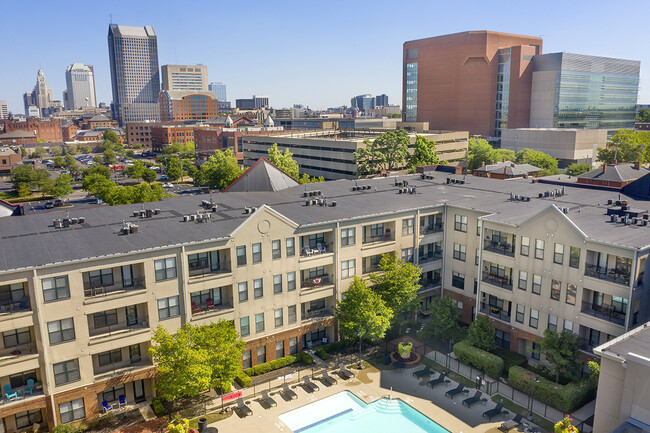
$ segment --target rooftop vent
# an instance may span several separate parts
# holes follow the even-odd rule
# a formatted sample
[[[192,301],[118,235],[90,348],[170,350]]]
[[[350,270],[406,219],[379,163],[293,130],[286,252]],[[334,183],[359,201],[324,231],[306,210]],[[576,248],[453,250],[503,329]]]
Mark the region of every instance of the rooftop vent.
[[[59,219],[54,219],[53,222],[53,226],[56,228],[67,228],[71,226],[72,225],[80,224],[84,224],[85,222],[85,217],[78,217],[72,218],[68,216],[65,217],[67,218]]]
[[[244,210],[244,214],[250,214],[254,213],[257,209],[257,207],[245,207]]]
[[[124,221],[123,222],[123,226],[121,232],[124,235],[132,234],[136,234],[140,231],[138,225]]]

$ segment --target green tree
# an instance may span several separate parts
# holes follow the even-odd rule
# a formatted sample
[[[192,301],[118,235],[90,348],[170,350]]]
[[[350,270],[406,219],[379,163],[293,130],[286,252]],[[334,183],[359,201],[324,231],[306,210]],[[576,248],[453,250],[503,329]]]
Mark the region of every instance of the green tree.
[[[19,149],[21,154],[21,157],[24,158],[28,156],[28,152],[24,147],[20,147]]]
[[[138,179],[143,177],[143,173],[146,168],[147,168],[142,161],[136,161],[131,165],[126,167],[124,171],[127,176],[134,179]]]
[[[59,146],[51,146],[49,152],[52,156],[61,156],[63,152],[62,153],[62,148]]]
[[[125,154],[127,157],[132,158],[134,157],[135,153],[134,151],[129,149],[129,150],[126,151]]]
[[[467,342],[473,346],[486,351],[493,351],[496,347],[496,332],[494,328],[491,324],[487,316],[481,315],[471,323],[468,331]]]
[[[38,169],[33,171],[33,178],[32,187],[37,189],[39,191],[48,185],[51,181],[50,174],[46,169],[42,168],[43,169]]]
[[[206,361],[211,370],[210,381],[211,387],[222,391],[227,388],[241,371],[241,360],[244,347],[244,343],[241,339],[232,321],[220,320],[218,322],[200,326],[195,326],[197,348],[204,351],[207,355]]]
[[[41,143],[39,144],[45,143],[45,140],[41,138],[37,138],[37,143]]]
[[[114,187],[115,183],[101,174],[97,173],[90,173],[87,169],[82,180],[82,188],[100,198],[107,196],[110,189]]]
[[[195,185],[201,185],[222,190],[226,188],[243,173],[232,150],[227,149],[223,151],[216,150],[214,155],[210,156],[206,162],[201,166],[199,171],[193,176]]]
[[[641,123],[650,123],[650,109],[646,108],[641,108],[643,109],[640,109],[636,117],[636,122]]]
[[[408,155],[408,147],[410,143],[410,139],[408,133],[404,130],[395,130],[384,133],[372,141],[368,140],[364,141],[367,147],[361,148],[354,152],[354,159],[357,166],[357,175],[375,174],[384,168],[389,171],[404,166]]]
[[[31,158],[43,158],[46,153],[44,148],[41,146],[36,146],[34,151],[32,154]]]
[[[468,144],[468,171],[472,172],[480,167],[484,164],[488,165],[494,162],[499,162],[504,160],[515,161],[515,154],[513,151],[505,149],[494,149],[485,139],[470,138]]]
[[[99,164],[93,164],[92,166],[82,172],[84,177],[95,174],[98,174],[110,180],[111,176],[111,172],[110,171],[106,166]]]
[[[422,136],[417,135],[415,141],[413,154],[409,158],[409,168],[412,172],[419,166],[433,165],[440,163],[439,158],[435,151],[436,148],[435,141],[429,140]]]
[[[70,155],[74,155],[78,153],[79,151],[79,146],[75,144],[73,144],[66,147],[66,154]]]
[[[34,169],[29,165],[19,165],[10,171],[10,178],[14,186],[14,189],[20,197],[24,196],[29,195],[30,188],[34,187]]]
[[[430,321],[426,324],[422,332],[427,337],[445,340],[455,338],[459,332],[459,324],[458,320],[459,310],[456,301],[447,294],[443,298],[434,300],[430,305],[431,315]]]
[[[178,180],[182,176],[180,161],[176,158],[171,158],[168,162],[166,168],[166,174],[169,180],[174,181]]]
[[[68,168],[71,174],[77,175],[83,172],[82,168],[79,163],[75,161],[69,165],[68,164]]]
[[[612,163],[615,161],[619,163],[624,163],[642,160],[644,162],[649,162],[649,156],[650,132],[646,131],[636,131],[629,129],[619,129],[612,137],[606,148],[597,148],[597,160],[604,163]]]
[[[94,165],[103,164],[104,164],[104,157],[101,155],[95,155],[93,159]]]
[[[112,130],[108,129],[104,132],[102,137],[105,142],[110,142],[108,143],[115,144],[120,143],[120,140],[118,135]]]
[[[134,143],[130,146],[134,149],[141,149],[143,147],[141,143]]]
[[[103,153],[103,157],[104,163],[109,164],[115,164],[117,161],[117,157],[116,159],[115,152],[111,149],[105,149]]]
[[[577,176],[592,170],[592,166],[590,164],[578,163],[573,163],[568,166],[565,170],[565,174],[572,176]]]
[[[61,168],[65,166],[66,165],[65,162],[64,158],[61,156],[55,156],[53,160],[53,166],[56,168]]]
[[[283,151],[279,150],[277,144],[273,144],[273,146],[268,149],[268,158],[270,162],[296,180],[299,179],[299,167],[297,162],[293,159],[293,155],[288,148]]]
[[[89,154],[92,152],[92,148],[91,147],[87,145],[84,145],[80,147],[80,152],[84,154]]]
[[[379,266],[381,272],[375,273],[370,275],[370,280],[374,289],[389,307],[394,311],[393,322],[400,327],[409,320],[405,316],[414,314],[419,304],[417,293],[420,287],[419,283],[422,271],[420,267],[408,262],[404,262],[396,253],[383,254]]]
[[[73,192],[72,183],[72,177],[67,174],[61,174],[54,180],[53,184],[48,187],[46,193],[55,197],[65,197]]]
[[[317,177],[310,177],[307,173],[303,173],[302,177],[298,180],[300,184],[313,183],[324,182],[324,180],[325,180],[323,176]]]
[[[547,329],[544,332],[544,339],[536,341],[538,348],[533,349],[534,353],[542,354],[552,367],[550,371],[556,375],[556,383],[559,383],[559,377],[561,373],[574,374],[580,369],[579,355],[580,351],[581,343],[580,337],[568,331],[564,330],[560,333]]]
[[[68,154],[68,155],[65,156],[64,159],[65,166],[69,168],[72,164],[77,162],[77,161],[74,157],[74,156]]]
[[[533,165],[542,169],[539,176],[546,176],[560,173],[557,160],[548,154],[530,149],[525,149],[517,152],[515,160],[519,164],[528,164]]]
[[[339,326],[339,331],[344,340],[354,340],[358,338],[366,340],[372,340],[383,338],[390,325],[393,316],[393,312],[379,295],[367,286],[366,282],[355,275],[353,281],[345,292],[342,300],[335,306],[335,313]]]
[[[145,167],[142,172],[141,177],[145,182],[150,183],[156,180],[157,175],[155,171],[149,168]]]
[[[373,140],[364,140],[365,148],[358,148],[354,153],[354,161],[357,166],[357,170],[356,171],[357,175],[370,175],[378,173],[383,168],[385,160],[384,155],[378,149]]]

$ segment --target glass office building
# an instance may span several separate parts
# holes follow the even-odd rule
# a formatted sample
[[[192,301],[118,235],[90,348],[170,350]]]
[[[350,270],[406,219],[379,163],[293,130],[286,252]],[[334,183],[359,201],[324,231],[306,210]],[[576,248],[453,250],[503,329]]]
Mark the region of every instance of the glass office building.
[[[405,88],[406,92],[405,119],[406,122],[417,122],[417,112],[418,70],[418,62],[411,62],[406,64],[406,84]]]

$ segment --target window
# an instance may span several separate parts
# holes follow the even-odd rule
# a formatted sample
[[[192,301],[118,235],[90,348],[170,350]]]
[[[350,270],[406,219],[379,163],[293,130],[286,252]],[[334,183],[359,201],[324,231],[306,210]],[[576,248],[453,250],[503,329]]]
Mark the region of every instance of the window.
[[[263,280],[261,279],[256,279],[253,281],[254,291],[254,297],[255,299],[260,298],[263,296]]]
[[[176,272],[175,257],[164,259],[154,261],[155,269],[155,275],[156,281],[159,281],[174,278],[176,277]]]
[[[456,243],[454,243],[453,247],[454,249],[453,254],[453,258],[457,260],[464,261],[466,260],[466,247],[467,246]]]
[[[174,296],[167,298],[158,300],[158,305],[159,319],[161,320],[169,318],[178,316],[180,315],[179,300],[179,296]]]
[[[480,260],[480,256],[479,249],[476,249],[475,252],[475,265],[477,265],[478,267]]]
[[[288,238],[286,238],[286,257],[290,257],[295,255],[295,239],[292,237]]]
[[[3,332],[3,345],[5,349],[10,348],[29,343],[32,341],[29,327],[25,327]]]
[[[520,254],[524,256],[528,256],[529,255],[530,243],[530,238],[528,237],[522,236],[521,241]]]
[[[455,214],[454,228],[456,231],[467,232],[467,227],[468,217],[466,216]]]
[[[515,318],[516,322],[524,324],[525,314],[525,306],[523,305],[517,304],[516,307],[516,313]]]
[[[540,275],[537,275],[533,274],[533,276],[532,293],[535,294],[540,295],[541,292],[542,278]]]
[[[99,366],[105,366],[111,364],[118,363],[122,361],[122,353],[121,349],[112,350],[98,354],[98,362]]]
[[[452,286],[458,288],[462,290],[464,290],[465,279],[465,275],[461,273],[456,272],[452,272]]]
[[[628,302],[626,298],[621,297],[617,296],[612,296],[612,306],[615,312],[625,314],[627,310],[627,306]]]
[[[275,327],[279,327],[283,326],[283,309],[281,308],[274,310],[274,315]]]
[[[253,263],[258,263],[262,261],[262,254],[261,243],[254,243],[252,246],[252,254],[253,258],[252,259]]]
[[[22,429],[33,426],[33,424],[42,424],[43,420],[42,416],[41,409],[32,410],[19,413],[18,412],[15,416],[16,427],[19,429]]]
[[[242,336],[246,336],[250,334],[249,317],[241,317],[240,320],[240,335]]]
[[[573,322],[565,319],[564,322],[564,330],[568,331],[569,332],[573,332]]]
[[[370,227],[370,234],[371,238],[376,238],[385,236],[384,235],[384,225],[385,224],[382,223],[378,224],[372,224]]]
[[[402,259],[405,263],[412,263],[414,259],[414,248],[410,248],[402,249],[401,255]]]
[[[47,323],[50,344],[52,345],[68,341],[74,340],[75,336],[74,323],[72,318],[69,318]]]
[[[93,314],[93,318],[94,328],[101,328],[110,326],[118,324],[118,314],[116,309],[108,310],[101,312]]]
[[[121,386],[114,387],[106,390],[101,393],[102,395],[102,401],[111,402],[117,401],[120,395],[126,395],[124,385],[119,385]]]
[[[272,259],[280,259],[281,257],[281,241],[279,240],[273,240],[272,243]]]
[[[289,339],[290,345],[290,355],[292,355],[296,354],[298,350],[297,341],[297,337],[293,337]]]
[[[355,263],[356,263],[355,259],[350,259],[352,260],[343,261],[341,264],[341,278],[349,278],[355,275]]]
[[[402,220],[402,235],[404,236],[408,235],[413,234],[414,228],[414,218],[408,218]]]
[[[535,360],[540,360],[540,351],[539,353],[540,348],[539,344],[535,342],[533,342],[532,345],[532,349],[531,358]]]
[[[248,289],[247,282],[241,282],[237,284],[239,285],[238,286],[239,302],[244,302],[248,300]]]
[[[243,266],[247,264],[246,257],[246,246],[237,246],[236,249],[237,265],[239,266]]]
[[[204,307],[209,303],[208,300],[212,300],[212,302],[215,306],[222,305],[222,288],[220,287],[215,289],[203,290],[199,292],[195,292],[191,294],[191,302],[197,306]]]
[[[257,313],[259,314],[255,314],[255,321],[256,331],[257,333],[265,331],[264,330],[264,313]]]
[[[257,348],[257,364],[265,363],[266,361],[266,346],[261,346]]]
[[[529,326],[533,328],[538,328],[538,325],[539,311],[534,309],[530,309],[530,311]]]
[[[496,344],[497,346],[507,350],[510,350],[510,334],[501,330],[497,329],[495,333],[495,338]]]
[[[568,283],[567,286],[566,299],[566,303],[571,305],[575,305],[576,301],[577,287],[573,284]]]
[[[345,228],[341,230],[341,245],[344,246],[354,245],[355,243],[355,228]]]
[[[42,280],[44,302],[48,302],[60,299],[65,299],[70,298],[70,293],[67,276],[62,276],[60,277],[46,278]]]
[[[57,386],[81,380],[80,379],[80,373],[79,369],[78,360],[74,359],[69,361],[53,364],[53,367],[55,383]]]
[[[556,280],[552,280],[551,287],[551,294],[550,296],[552,300],[560,301],[561,289],[561,282]]]
[[[570,255],[569,266],[575,268],[579,268],[580,260],[580,248],[576,247],[570,247]]]
[[[251,368],[252,366],[251,354],[251,350],[247,350],[243,352],[242,357],[242,364],[244,369]]]
[[[88,273],[89,277],[90,287],[96,288],[97,287],[101,287],[112,286],[114,283],[113,272],[111,268],[106,269],[91,271]]]
[[[283,275],[279,274],[273,276],[273,286],[274,294],[282,293],[282,276]]]
[[[544,251],[545,241],[543,240],[536,239],[535,242],[535,258],[538,259],[543,260],[544,256]]]
[[[294,272],[291,272],[287,273],[287,283],[288,291],[294,291],[296,288],[296,273]]]
[[[282,341],[278,341],[280,342],[276,342],[276,360],[285,356],[284,351],[284,342]]]
[[[548,330],[555,331],[557,331],[557,326],[558,318],[557,316],[549,315],[548,318],[548,324],[547,326]]]
[[[559,243],[555,243],[554,252],[554,263],[561,264],[563,264],[564,252],[564,245]]]
[[[297,310],[296,305],[290,305],[292,306],[288,306],[288,323],[291,324],[295,323],[297,319]]]
[[[525,271],[519,271],[519,277],[518,288],[525,291],[526,289],[527,291],[527,272]]]

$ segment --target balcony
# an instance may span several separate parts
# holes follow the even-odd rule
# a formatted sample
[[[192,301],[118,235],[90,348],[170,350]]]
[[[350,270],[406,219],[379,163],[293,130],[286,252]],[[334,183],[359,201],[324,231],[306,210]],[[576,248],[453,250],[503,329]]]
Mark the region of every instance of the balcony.
[[[514,253],[515,249],[513,244],[505,242],[501,242],[485,240],[483,249],[486,251],[493,252],[499,254],[505,255],[510,257],[514,257]]]
[[[218,314],[233,309],[232,305],[221,304],[207,303],[197,304],[193,303],[191,307],[192,309],[192,318],[199,318],[204,315]]]
[[[10,300],[0,301],[0,317],[4,315],[10,315],[22,312],[31,311],[30,301],[28,296],[23,296],[20,300],[16,301]]]
[[[613,306],[608,304],[598,305],[592,303],[588,301],[583,301],[582,306],[581,313],[589,315],[621,326],[625,326],[626,315],[627,314],[615,311]]]
[[[99,366],[94,368],[94,374],[97,379],[103,379],[108,377],[124,375],[139,369],[153,366],[153,363],[150,357],[145,355],[145,356],[135,358],[116,363],[112,363],[104,366]]]
[[[362,274],[367,274],[375,272],[379,272],[381,269],[379,263],[367,263],[364,259],[362,269]]]
[[[27,403],[30,399],[44,396],[44,392],[42,384],[39,382],[35,381],[33,387],[25,385],[13,388],[9,392],[10,395],[15,392],[17,397],[12,397],[9,401],[4,394],[8,392],[3,389],[2,392],[2,397],[0,400],[0,407],[7,406],[13,404],[23,404]]]
[[[617,284],[628,285],[630,281],[630,274],[629,270],[618,268],[611,268],[604,266],[599,266],[595,264],[586,263],[585,276],[588,276],[612,282]]]
[[[333,247],[332,243],[319,242],[313,245],[307,243],[300,251],[300,257],[309,257],[318,256],[329,253],[333,253]]]
[[[495,274],[488,273],[483,276],[482,281],[502,288],[507,290],[512,291],[513,287],[511,277],[507,275],[502,276]]]
[[[333,284],[331,277],[327,273],[322,275],[316,276],[312,278],[306,279],[301,282],[301,289],[306,290],[315,288],[328,286]]]
[[[325,319],[333,316],[333,308],[322,308],[320,309],[312,310],[308,310],[302,314],[302,319],[301,317],[302,322],[311,321],[316,321]]]
[[[98,328],[89,328],[90,343],[98,342],[115,337],[117,338],[126,336],[129,334],[138,332],[148,330],[149,326],[147,321],[144,320],[132,325],[127,325],[126,322],[106,326]]]
[[[29,343],[23,344],[16,346],[0,349],[0,366],[8,365],[32,358],[38,357],[37,349],[35,341]]]
[[[364,237],[363,242],[364,245],[376,244],[377,243],[393,241],[395,240],[394,233],[388,231],[384,233],[377,235],[368,235]]]
[[[99,297],[117,293],[122,293],[141,290],[145,290],[146,289],[144,277],[132,278],[132,284],[127,286],[123,284],[114,284],[110,286],[105,286],[98,282],[92,283],[88,282],[84,282],[84,289],[85,297],[94,299]]]
[[[229,261],[220,262],[218,267],[212,268],[210,263],[208,259],[201,259],[199,260],[190,262],[188,266],[188,273],[190,278],[195,277],[202,277],[211,275],[226,274],[231,272],[231,265]]]
[[[505,311],[499,307],[482,303],[480,312],[487,315],[498,319],[507,323],[510,323],[511,319],[509,314]]]
[[[443,231],[443,224],[441,221],[440,223],[436,223],[432,225],[420,226],[420,235],[425,235],[438,233]]]
[[[433,262],[439,260],[441,260],[443,255],[442,250],[438,250],[431,254],[421,256],[418,258],[419,264],[423,264]]]

